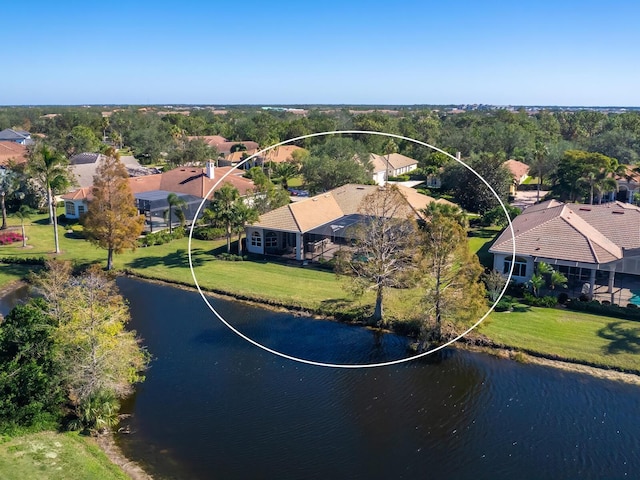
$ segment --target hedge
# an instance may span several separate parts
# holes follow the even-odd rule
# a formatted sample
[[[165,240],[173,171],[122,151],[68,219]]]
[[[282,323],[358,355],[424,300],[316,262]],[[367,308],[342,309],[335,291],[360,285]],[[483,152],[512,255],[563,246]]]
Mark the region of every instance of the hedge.
[[[626,307],[621,307],[617,305],[604,305],[595,300],[586,302],[577,300],[572,300],[566,303],[568,309],[582,312],[630,320],[640,321],[640,309],[628,306]]]

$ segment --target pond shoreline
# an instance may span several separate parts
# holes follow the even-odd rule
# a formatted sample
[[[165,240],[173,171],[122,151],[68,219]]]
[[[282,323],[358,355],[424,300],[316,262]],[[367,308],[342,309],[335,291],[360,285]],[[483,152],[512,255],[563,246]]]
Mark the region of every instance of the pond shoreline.
[[[546,355],[498,344],[481,335],[472,333],[450,346],[457,348],[486,353],[500,358],[550,367],[572,372],[586,374],[596,378],[618,381],[635,385],[640,385],[640,369],[636,372],[622,371],[615,368],[582,362],[556,356]],[[243,295],[235,295],[218,291],[213,291],[200,287],[204,293],[224,299],[229,299],[275,311],[288,312],[297,315],[361,326],[365,328],[374,328],[359,322],[345,321],[294,306],[288,306],[281,302],[264,302],[259,299],[253,299]],[[150,282],[190,291],[198,291],[196,287],[179,282],[149,277],[128,271],[123,275]],[[399,334],[388,329],[377,329],[382,332]]]

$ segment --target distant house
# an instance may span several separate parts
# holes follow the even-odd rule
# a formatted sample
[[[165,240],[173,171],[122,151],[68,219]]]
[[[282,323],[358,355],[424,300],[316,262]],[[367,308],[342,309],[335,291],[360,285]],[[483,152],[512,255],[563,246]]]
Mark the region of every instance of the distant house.
[[[388,155],[379,155],[371,153],[370,156],[370,160],[373,166],[373,180],[379,185],[384,185],[387,180],[391,177],[396,177],[410,172],[418,168],[418,161],[397,153],[393,153]]]
[[[298,261],[315,258],[319,252],[337,245],[350,243],[350,227],[362,221],[364,217],[361,211],[364,198],[371,193],[378,191],[382,187],[375,185],[348,184],[315,196],[276,209],[261,216],[255,224],[246,226],[247,250],[252,253],[266,255],[290,255]],[[432,202],[451,203],[444,200],[436,200],[405,186],[397,185],[416,217],[420,217],[420,211]]]
[[[9,128],[4,130],[0,131],[0,141],[7,141],[16,143],[27,146],[33,144],[34,142],[31,137],[30,133],[26,131],[10,129]]]
[[[76,180],[76,183],[80,188],[93,186],[93,179],[101,162],[104,160],[105,156],[101,154],[97,153],[84,152],[71,157],[69,161],[71,170]],[[128,170],[140,169],[142,167],[133,156],[121,156],[120,159]]]
[[[211,136],[192,136],[186,137],[190,140],[200,139],[210,146],[215,147],[219,154],[224,158],[231,154],[234,147],[242,145],[247,151],[252,150],[257,150],[259,146],[257,142],[251,141],[229,141],[224,137],[217,135]]]
[[[511,173],[512,179],[512,183],[510,187],[510,195],[515,195],[518,187],[520,185],[529,177],[529,173],[530,167],[526,164],[517,160],[511,159],[504,162],[504,167]]]
[[[25,145],[20,143],[9,141],[0,141],[0,167],[5,167],[12,161],[18,164],[25,163],[27,159],[27,150]]]
[[[130,186],[140,212],[146,215],[148,224],[152,229],[153,222],[163,222],[164,211],[168,210],[167,196],[171,193],[175,193],[187,203],[185,208],[187,218],[193,218],[197,208],[212,187],[218,182],[221,177],[231,170],[231,167],[215,167],[212,162],[208,162],[206,168],[181,167],[162,173],[129,178]],[[78,218],[86,211],[91,195],[92,186],[88,186],[62,196],[65,203],[65,209],[72,218]],[[253,191],[254,185],[251,180],[243,177],[241,172],[234,171],[225,178],[224,182],[216,188],[220,188],[224,183],[229,183],[239,190],[241,196],[250,195]]]
[[[640,208],[623,202],[616,202],[599,205],[565,204],[553,199],[527,208],[513,220],[516,244],[516,257],[513,259],[513,244],[510,230],[506,229],[496,240],[488,251],[494,255],[494,268],[506,275],[514,262],[513,279],[517,282],[525,282],[532,278],[536,263],[544,262],[554,266],[569,278],[589,281],[592,295],[597,271],[608,273],[609,291],[613,288],[615,272],[640,275]]]
[[[616,200],[628,203],[634,203],[634,196],[636,193],[640,193],[640,173],[633,166],[626,166],[624,174],[620,175],[616,175],[615,179],[616,179],[618,190],[615,194],[615,198]]]

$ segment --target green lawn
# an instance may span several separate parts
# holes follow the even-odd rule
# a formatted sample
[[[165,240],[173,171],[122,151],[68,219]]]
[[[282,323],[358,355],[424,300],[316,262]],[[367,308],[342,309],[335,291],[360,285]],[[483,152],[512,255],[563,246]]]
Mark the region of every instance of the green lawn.
[[[470,230],[468,239],[469,243],[469,248],[471,252],[477,254],[479,260],[482,265],[488,268],[493,268],[493,256],[488,251],[493,241],[502,229],[501,227],[485,227]]]
[[[512,347],[546,355],[556,355],[561,358],[600,366],[611,367],[640,373],[640,322],[636,322],[559,309],[529,307],[528,311],[492,313],[487,321],[480,325],[479,332],[484,334],[496,342]]]
[[[125,480],[129,477],[123,473],[120,468],[113,464],[92,440],[71,432],[61,434],[49,431],[27,434],[0,441],[0,475],[3,480],[83,480],[87,479],[98,480]]]

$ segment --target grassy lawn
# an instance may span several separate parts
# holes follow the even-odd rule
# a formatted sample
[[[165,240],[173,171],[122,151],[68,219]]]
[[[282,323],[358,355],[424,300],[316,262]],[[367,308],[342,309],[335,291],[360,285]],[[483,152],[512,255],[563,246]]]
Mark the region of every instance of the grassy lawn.
[[[529,311],[494,313],[479,327],[479,331],[498,343],[513,347],[547,355],[556,355],[565,359],[607,367],[613,367],[640,372],[640,322],[630,321],[559,309],[529,307]]]
[[[124,480],[129,479],[119,468],[112,463],[92,440],[72,432],[64,433],[58,433],[47,431],[23,435],[0,442],[0,476],[5,480],[57,480],[82,480],[86,479],[107,480],[117,479]]]
[[[627,321],[563,310],[532,308],[525,312],[495,313],[480,327],[480,332],[497,342],[508,346],[577,361],[629,370],[640,371],[640,323]],[[349,291],[347,281],[338,279],[332,272],[287,265],[266,260],[233,262],[212,259],[213,255],[224,250],[224,241],[205,241],[193,240],[193,263],[200,285],[206,289],[231,293],[265,301],[271,301],[311,309],[321,309],[326,312],[372,308],[373,298],[369,294],[356,301]],[[193,285],[187,258],[187,239],[183,238],[164,245],[142,248],[115,256],[115,268],[129,269],[144,276]],[[27,235],[32,248],[24,249],[18,243],[13,246],[0,246],[0,257],[52,256],[53,244],[52,227],[48,225],[45,216],[33,218],[33,223],[27,226]],[[60,240],[63,252],[57,258],[73,260],[78,263],[106,262],[106,252],[81,239],[66,235],[61,227]],[[409,319],[420,313],[417,304],[419,292],[390,290],[388,294],[385,308],[392,317]],[[478,254],[482,263],[491,267],[490,242],[500,230],[494,227],[473,230],[470,234],[470,249]],[[4,264],[0,268],[0,287],[24,275],[31,267]],[[15,219],[10,219],[10,223],[16,224]]]

